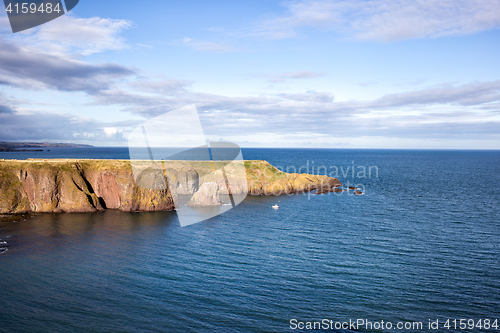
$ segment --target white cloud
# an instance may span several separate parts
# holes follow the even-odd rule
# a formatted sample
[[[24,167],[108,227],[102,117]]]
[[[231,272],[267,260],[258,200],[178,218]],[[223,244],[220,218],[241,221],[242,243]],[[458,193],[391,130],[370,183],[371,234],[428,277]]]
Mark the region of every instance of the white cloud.
[[[100,18],[102,17],[79,18],[70,13],[37,27],[13,35],[7,15],[0,15],[0,34],[5,34],[19,46],[23,45],[27,47],[36,48],[48,53],[77,53],[82,55],[86,55],[109,50],[117,50],[126,49],[130,47],[126,42],[124,38],[120,35],[123,31],[132,27],[132,23],[127,20]]]
[[[326,75],[326,73],[324,72],[301,71],[300,71],[293,71],[295,72],[290,72],[266,76],[264,77],[267,77],[269,82],[274,83],[282,83],[286,82],[290,79],[304,79],[320,77]]]
[[[342,0],[338,1],[318,0],[305,0],[289,3],[288,8],[289,14],[262,22],[255,30],[253,34],[275,39],[294,37],[298,34],[298,29],[302,27],[317,27],[322,29],[338,31],[360,40],[372,40],[388,42],[414,38],[432,38],[471,34],[498,28],[500,24],[500,1],[496,0],[421,0],[417,1],[399,0]]]
[[[0,15],[0,34],[7,33],[12,33],[12,32],[9,21],[7,15]]]
[[[32,35],[26,38],[29,43],[45,50],[47,52],[68,53],[76,53],[84,55],[110,50],[119,50],[129,48],[129,46],[119,34],[133,25],[127,20],[108,19],[98,17],[84,18],[80,18],[67,14],[57,19],[44,24]]]
[[[386,95],[374,101],[372,106],[390,106],[395,107],[397,106],[427,104],[446,104],[451,103],[465,106],[474,105],[481,105],[500,100],[500,80],[485,82],[479,82],[455,86],[451,84],[445,84],[425,89],[402,93]]]
[[[285,99],[294,101],[299,102],[312,102],[310,101],[316,102],[331,103],[334,99],[334,95],[330,93],[322,92],[305,92],[307,93],[285,94],[281,94],[277,95]]]
[[[301,71],[297,71],[295,72],[291,72],[282,74],[283,77],[287,77],[293,79],[297,79],[310,78],[319,77],[324,75],[327,73],[321,72]]]
[[[218,42],[204,41],[196,40],[191,38],[185,37],[182,41],[183,45],[189,46],[198,51],[205,51],[221,53],[224,52],[233,52],[238,50],[224,42]]]
[[[171,80],[155,81],[147,81],[147,80],[128,83],[130,84],[128,85],[136,90],[146,92],[159,94],[168,95],[178,94],[186,90],[192,83],[193,81],[169,79]]]
[[[118,127],[103,127],[103,130],[106,136],[109,137],[113,137],[117,135],[115,134],[122,133],[122,130],[117,128]]]

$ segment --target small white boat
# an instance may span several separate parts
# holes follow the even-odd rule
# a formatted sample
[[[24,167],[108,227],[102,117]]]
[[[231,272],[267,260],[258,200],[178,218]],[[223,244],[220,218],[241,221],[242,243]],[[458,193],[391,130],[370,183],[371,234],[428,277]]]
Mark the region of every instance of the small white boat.
[[[277,209],[280,207],[276,204],[272,206],[273,209]]]

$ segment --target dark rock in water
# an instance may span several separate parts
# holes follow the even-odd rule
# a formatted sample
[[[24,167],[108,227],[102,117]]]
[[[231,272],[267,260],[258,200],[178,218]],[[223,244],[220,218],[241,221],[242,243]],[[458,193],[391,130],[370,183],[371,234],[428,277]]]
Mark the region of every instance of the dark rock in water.
[[[324,194],[329,192],[329,189],[327,188],[321,188],[319,189],[314,193],[315,195]]]
[[[364,193],[358,190],[353,193],[356,195],[363,195]]]
[[[7,251],[9,246],[9,245],[6,241],[0,240],[0,254],[1,254]]]
[[[318,188],[316,192],[314,194],[316,195],[328,193],[330,191],[330,187],[329,184],[327,184],[323,185],[324,186]]]
[[[351,190],[357,190],[357,187],[354,187],[352,186],[347,189]]]
[[[325,194],[331,192],[339,193],[344,191],[340,188],[336,187],[323,187],[319,189],[314,193],[316,195],[321,194]]]
[[[0,223],[3,222],[8,222],[15,223],[21,221],[25,221],[27,216],[28,217],[31,215],[27,214],[0,214]],[[1,232],[1,228],[0,230]]]
[[[329,176],[328,181],[328,186],[331,188],[340,187],[342,184],[337,180],[339,179],[334,178],[330,178]]]
[[[201,207],[208,206],[219,206],[223,204],[219,197],[219,185],[215,182],[205,182],[200,186],[198,191],[196,191],[190,200],[187,204],[189,206]]]

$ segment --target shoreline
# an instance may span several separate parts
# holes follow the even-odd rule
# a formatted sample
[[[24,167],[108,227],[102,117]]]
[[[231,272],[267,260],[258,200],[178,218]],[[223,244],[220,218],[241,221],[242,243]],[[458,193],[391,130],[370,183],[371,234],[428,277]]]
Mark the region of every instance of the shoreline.
[[[204,195],[204,183],[216,183],[217,195],[255,195],[276,196],[295,193],[306,193],[319,189],[327,191],[342,185],[337,178],[307,174],[290,173],[282,172],[267,162],[260,160],[251,160],[234,163],[226,161],[158,161],[152,162],[163,166],[163,172],[150,172],[152,161],[140,160],[82,159],[34,159],[22,160],[0,159],[0,214],[55,213],[67,212],[72,213],[95,212],[110,209],[125,211],[167,211],[175,209],[177,194]]]

